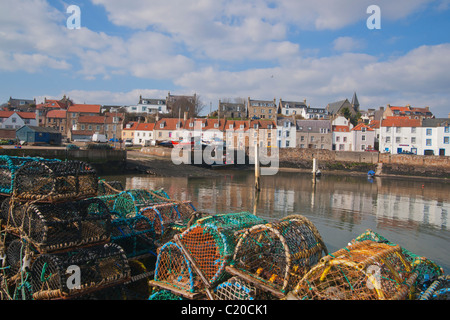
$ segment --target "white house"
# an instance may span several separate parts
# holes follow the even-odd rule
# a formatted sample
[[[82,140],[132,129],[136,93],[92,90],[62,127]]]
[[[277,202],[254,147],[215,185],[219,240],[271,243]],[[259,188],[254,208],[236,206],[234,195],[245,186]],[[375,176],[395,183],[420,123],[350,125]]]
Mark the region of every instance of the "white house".
[[[380,128],[379,150],[382,152],[394,154],[409,152],[416,154],[423,154],[422,147],[423,139],[421,123],[421,119],[411,119],[408,117],[403,117],[398,116],[394,117],[388,117],[385,119],[381,119]]]
[[[34,112],[26,112],[6,111],[0,111],[0,129],[18,129],[25,125],[33,126],[37,126],[36,113]]]
[[[306,100],[303,102],[288,101],[284,101],[280,99],[278,109],[278,114],[281,114],[285,116],[300,115],[304,116],[306,108],[307,110]]]
[[[296,121],[291,118],[286,118],[277,120],[277,148],[296,148]]]
[[[151,144],[151,143],[154,139],[154,128],[155,124],[153,123],[138,123],[134,131],[133,142],[134,145],[139,145],[146,146]]]
[[[333,131],[332,140],[333,150],[340,151],[353,151],[353,135],[351,131],[353,127],[349,120],[342,116],[337,116],[332,122],[332,133]]]
[[[364,123],[360,123],[354,127],[351,131],[352,132],[353,148],[354,151],[364,151],[370,149],[374,150],[375,140],[375,129]]]
[[[143,113],[145,114],[168,113],[167,109],[166,100],[164,99],[152,99],[142,98],[142,96],[140,96],[139,103],[136,105],[132,105],[127,107],[127,112],[130,113]]]
[[[422,146],[418,148],[418,154],[437,155],[446,156],[450,156],[450,118],[436,118],[434,119],[423,119],[421,131],[422,131]]]

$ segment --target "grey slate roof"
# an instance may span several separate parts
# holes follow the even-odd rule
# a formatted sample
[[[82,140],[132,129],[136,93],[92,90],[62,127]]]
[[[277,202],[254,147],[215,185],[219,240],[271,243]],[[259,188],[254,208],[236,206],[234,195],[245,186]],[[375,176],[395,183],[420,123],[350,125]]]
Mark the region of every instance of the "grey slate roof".
[[[450,118],[426,118],[428,119],[423,119],[422,123],[422,127],[443,127],[450,126]]]

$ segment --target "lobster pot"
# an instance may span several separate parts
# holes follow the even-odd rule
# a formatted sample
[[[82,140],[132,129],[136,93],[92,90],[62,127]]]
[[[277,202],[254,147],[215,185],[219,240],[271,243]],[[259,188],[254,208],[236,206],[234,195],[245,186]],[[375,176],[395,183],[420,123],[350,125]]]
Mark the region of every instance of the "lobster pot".
[[[0,158],[0,194],[12,195],[14,188],[14,183],[17,170],[25,164],[36,161],[42,160],[44,159],[33,157],[18,157],[2,155]],[[46,160],[49,161],[60,161],[58,160]]]
[[[419,300],[450,300],[450,276],[446,275],[448,276],[441,276],[431,284],[428,289],[424,292],[423,292],[419,298]]]
[[[111,217],[107,208],[102,201],[92,198],[73,202],[56,203],[54,204],[43,203],[27,204],[23,205],[23,220],[24,218],[22,233],[33,246],[40,252],[52,252],[61,250],[65,250],[79,246],[93,245],[102,242],[109,241],[111,234]]]
[[[177,224],[177,226],[185,227],[187,223],[192,215],[196,210],[191,201],[183,201],[183,202],[158,204],[153,206],[142,209],[139,214],[148,218],[152,223],[154,227],[156,235],[160,238],[163,238],[163,236],[167,235],[168,231]],[[164,238],[171,237],[169,236]]]
[[[94,198],[97,199],[103,202],[111,213],[113,213],[114,205],[116,200],[118,196],[118,194],[110,194],[112,195],[108,195],[98,196]]]
[[[226,275],[225,268],[230,262],[239,234],[245,229],[261,223],[267,222],[263,219],[246,212],[234,213],[211,216],[197,220],[197,222],[179,236],[181,242],[197,265],[202,271],[208,282],[212,285],[223,279]]]
[[[143,216],[135,216],[137,217],[114,219],[112,222],[112,227],[111,242],[115,243],[122,247],[128,258],[135,257],[150,253],[156,256],[155,234],[153,225],[149,219]]]
[[[112,212],[116,216],[122,218],[132,217],[138,215],[141,209],[160,203],[164,203],[170,201],[168,195],[164,191],[160,191],[156,192],[142,189],[130,189],[132,190],[127,190],[120,193],[115,200]]]
[[[22,166],[16,171],[15,182],[15,194],[18,199],[26,201],[57,202],[72,200],[79,198],[85,198],[97,196],[98,184],[98,178],[95,170],[89,164],[79,161],[37,161],[28,163]]]
[[[303,277],[292,292],[297,299],[328,300],[399,300],[407,299],[418,274],[411,272],[411,268],[400,247],[367,240],[356,244],[351,245],[325,257]]]
[[[220,284],[214,289],[213,294],[215,300],[272,300],[273,298],[270,294],[261,289],[260,289],[250,282],[244,280],[238,277],[233,277]]]
[[[20,233],[18,229],[22,226],[23,220],[23,213],[22,206],[16,201],[10,197],[6,197],[1,203],[0,214],[1,215],[0,219],[2,220],[2,224],[9,227],[11,231],[17,234]]]
[[[168,290],[160,290],[150,295],[151,296],[147,299],[152,301],[169,300],[179,301],[183,300],[183,298],[179,296]]]
[[[318,263],[321,258],[327,254],[327,249],[319,233],[313,224],[306,218],[302,216],[291,216],[277,222],[261,225],[254,226],[246,230],[241,236],[238,242],[235,250],[231,267],[235,268],[254,279],[261,281],[270,286],[284,293],[292,289],[298,282],[309,270],[313,266]]]
[[[201,282],[198,276],[194,273],[190,263],[183,252],[182,248],[174,242],[168,242],[159,249],[155,270],[154,281],[157,283],[162,283],[163,285],[167,285],[181,291],[193,293],[197,291],[201,288]]]
[[[430,281],[432,282],[444,274],[443,268],[438,265],[434,262],[425,257],[420,256],[402,247],[402,253],[406,259],[411,265],[412,270],[418,274],[416,283],[414,284],[418,291],[422,291],[426,289]],[[364,241],[369,240],[377,242],[384,243],[391,245],[396,245],[381,235],[377,233],[370,229],[368,229],[363,233],[356,238],[351,241],[351,243],[356,243]]]
[[[98,183],[98,194],[99,196],[110,195],[119,193],[125,189],[120,181],[113,181],[107,182],[103,180],[99,180]]]
[[[37,257],[31,267],[31,282],[33,290],[33,298],[36,300],[53,299],[65,299],[100,290],[109,287],[122,284],[130,280],[130,268],[125,253],[118,245],[109,243],[105,245],[83,248],[73,251],[57,254],[43,254]]]

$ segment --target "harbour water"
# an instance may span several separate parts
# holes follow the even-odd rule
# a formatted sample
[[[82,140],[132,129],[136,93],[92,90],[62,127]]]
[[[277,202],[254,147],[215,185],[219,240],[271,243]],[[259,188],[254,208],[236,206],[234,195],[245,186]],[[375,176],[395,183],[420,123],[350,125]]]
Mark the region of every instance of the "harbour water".
[[[179,200],[191,200],[197,209],[211,214],[249,211],[270,221],[294,214],[304,215],[314,223],[321,234],[330,253],[344,247],[353,239],[368,229],[372,229],[392,242],[396,243],[416,254],[427,257],[443,267],[446,274],[450,273],[450,182],[423,179],[378,177],[372,180],[364,176],[334,175],[325,174],[313,183],[311,173],[281,172],[274,176],[262,176],[260,181],[261,191],[256,195],[254,189],[254,176],[252,171],[226,171],[222,176],[202,178],[140,176],[118,176],[101,178],[120,181],[128,189],[142,188],[154,190],[164,188],[171,198]]]

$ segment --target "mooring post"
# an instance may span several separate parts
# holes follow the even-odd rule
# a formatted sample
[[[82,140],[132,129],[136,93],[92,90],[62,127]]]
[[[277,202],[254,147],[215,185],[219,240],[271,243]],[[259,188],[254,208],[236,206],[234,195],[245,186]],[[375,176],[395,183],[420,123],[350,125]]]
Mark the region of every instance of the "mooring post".
[[[260,189],[260,168],[259,153],[259,149],[258,142],[255,146],[255,153],[254,157],[255,161],[255,188],[258,192]]]
[[[313,158],[313,166],[312,171],[314,180],[316,178],[317,166],[316,158]]]

